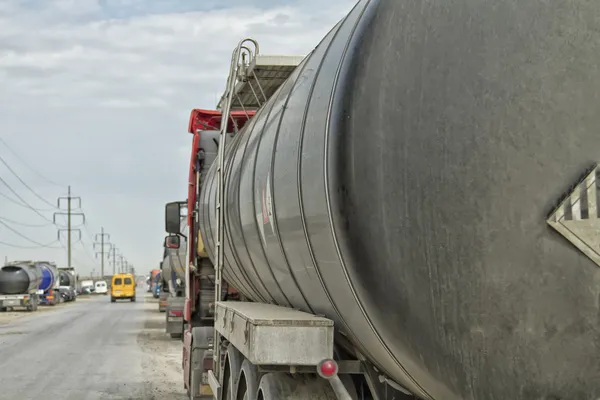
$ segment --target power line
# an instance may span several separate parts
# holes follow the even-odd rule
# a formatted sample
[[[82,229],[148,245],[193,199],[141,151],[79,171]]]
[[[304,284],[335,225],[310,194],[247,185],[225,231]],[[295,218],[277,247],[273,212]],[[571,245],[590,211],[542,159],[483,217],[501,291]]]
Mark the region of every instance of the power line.
[[[38,228],[51,226],[53,225],[52,223],[38,224],[28,224],[17,221],[16,221],[0,216],[0,220],[2,220],[9,223],[26,227]]]
[[[17,235],[25,239],[30,242],[42,247],[45,247],[46,245],[31,239],[28,237],[22,234],[16,230],[9,226],[9,225],[2,221],[0,221],[0,224],[4,226],[11,231]]]
[[[12,203],[18,205],[18,206],[31,209],[32,207],[29,206],[16,200],[1,192],[0,191],[0,196],[4,197]],[[53,211],[53,209],[45,209],[35,208],[35,210],[45,212],[49,211]]]
[[[36,209],[33,207],[22,198],[1,176],[0,178],[0,182],[1,182],[19,199],[25,206],[33,211],[42,218],[47,221],[53,223],[55,222],[47,218]]]
[[[7,169],[20,181],[23,186],[24,186],[35,195],[38,199],[56,209],[57,207],[46,200],[35,191],[17,174],[4,159],[0,156],[0,162],[4,164]]]
[[[11,148],[4,139],[0,138],[0,142],[2,142],[7,149],[18,159],[29,169],[44,180],[49,183],[56,186],[63,187],[65,185],[61,185],[47,178],[32,167]]]
[[[27,246],[17,245],[5,242],[0,241],[0,245],[16,248],[26,249],[47,248],[51,248],[58,249],[61,247],[51,246],[54,244],[58,242],[59,241],[55,241],[44,245],[32,246]]]

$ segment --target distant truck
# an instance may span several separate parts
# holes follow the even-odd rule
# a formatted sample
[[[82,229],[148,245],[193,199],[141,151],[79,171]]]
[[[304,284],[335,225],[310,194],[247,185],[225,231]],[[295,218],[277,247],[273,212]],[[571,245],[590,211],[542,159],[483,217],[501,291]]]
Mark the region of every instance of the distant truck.
[[[159,301],[158,306],[158,312],[165,312],[167,307],[168,287],[163,280],[159,287],[155,288],[155,292],[158,292]],[[167,253],[165,248],[163,255],[163,261],[160,262],[160,269],[161,271],[160,276],[163,277],[165,276],[163,269],[164,264],[167,262]]]
[[[4,312],[11,308],[24,308],[28,311],[36,311],[40,300],[38,292],[42,279],[42,271],[35,261],[13,261],[5,264],[0,270],[0,312]]]
[[[181,338],[183,334],[183,315],[185,303],[185,278],[186,270],[185,265],[187,246],[187,216],[185,212],[186,203],[181,201],[181,208],[180,223],[182,235],[169,235],[165,237],[164,246],[164,259],[162,265],[162,282],[163,286],[160,300],[162,304],[163,296],[166,304],[166,333],[173,338]]]
[[[82,281],[81,282],[81,293],[86,293],[90,294],[94,292],[96,289],[94,286],[94,281],[90,279]]]
[[[154,290],[156,286],[157,281],[155,276],[161,272],[161,269],[152,269],[150,275],[150,280],[149,285],[150,283],[149,291],[150,293],[154,293]]]
[[[61,293],[65,292],[66,293],[75,293],[67,296],[72,300],[70,301],[75,301],[77,296],[77,276],[75,273],[74,268],[70,267],[59,267],[59,282],[58,289]]]

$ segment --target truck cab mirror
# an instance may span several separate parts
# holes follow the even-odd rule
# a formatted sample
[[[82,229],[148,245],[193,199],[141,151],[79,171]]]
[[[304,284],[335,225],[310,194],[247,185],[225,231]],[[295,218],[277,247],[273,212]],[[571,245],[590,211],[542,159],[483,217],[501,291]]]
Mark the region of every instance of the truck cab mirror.
[[[180,229],[180,224],[181,202],[171,202],[166,204],[165,209],[165,229],[167,233],[176,235],[181,234]]]
[[[180,247],[180,237],[176,235],[170,235],[165,237],[165,241],[164,246],[166,248],[175,249],[179,249]],[[162,264],[161,262],[161,266],[162,268]]]

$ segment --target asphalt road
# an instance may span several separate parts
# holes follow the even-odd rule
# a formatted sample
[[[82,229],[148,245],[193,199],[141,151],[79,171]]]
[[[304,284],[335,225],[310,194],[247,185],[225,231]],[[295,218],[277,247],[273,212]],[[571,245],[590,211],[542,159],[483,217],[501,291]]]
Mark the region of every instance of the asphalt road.
[[[164,399],[185,399],[180,364],[181,342],[170,338],[164,332],[164,313],[158,313],[156,301],[139,292],[135,303],[127,301],[111,303],[108,296],[94,296],[71,303],[62,304],[52,309],[27,314],[3,323],[0,315],[0,398],[8,400],[45,399],[74,400],[119,399],[143,400]]]

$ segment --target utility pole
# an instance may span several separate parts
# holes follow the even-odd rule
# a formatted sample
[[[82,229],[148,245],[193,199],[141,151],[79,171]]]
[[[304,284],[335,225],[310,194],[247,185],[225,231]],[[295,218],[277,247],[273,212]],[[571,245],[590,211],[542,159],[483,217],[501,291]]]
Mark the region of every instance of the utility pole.
[[[116,259],[117,255],[116,254],[118,249],[113,245],[111,245],[111,248],[109,254],[109,258],[112,254],[112,261],[113,275],[117,274],[116,273]]]
[[[80,212],[76,213],[72,213],[72,201],[74,200],[78,201],[78,207],[76,208],[81,208],[81,197],[71,197],[71,188],[72,187],[68,186],[68,195],[65,197],[58,197],[57,202],[57,208],[61,210],[61,200],[67,200],[67,207],[66,212],[55,212],[53,215],[53,222],[57,225],[56,217],[60,215],[63,216],[67,215],[67,229],[59,229],[57,233],[58,237],[58,240],[60,240],[60,232],[67,231],[67,241],[68,263],[68,267],[71,268],[72,238],[72,232],[77,232],[79,235],[79,240],[81,240],[81,229],[72,229],[72,216],[81,216],[83,220],[83,224],[85,224],[85,214]]]
[[[124,272],[124,257],[121,253],[119,256],[120,260],[119,266],[121,267],[119,269],[121,274],[122,273]]]
[[[104,228],[101,226],[101,233],[95,235],[95,242],[93,243],[94,249],[98,246],[100,246],[100,251],[95,253],[96,258],[100,254],[101,262],[101,277],[104,278],[105,274],[105,252],[105,246],[108,246],[110,250],[112,245],[107,241],[110,240],[110,235],[104,232]]]

